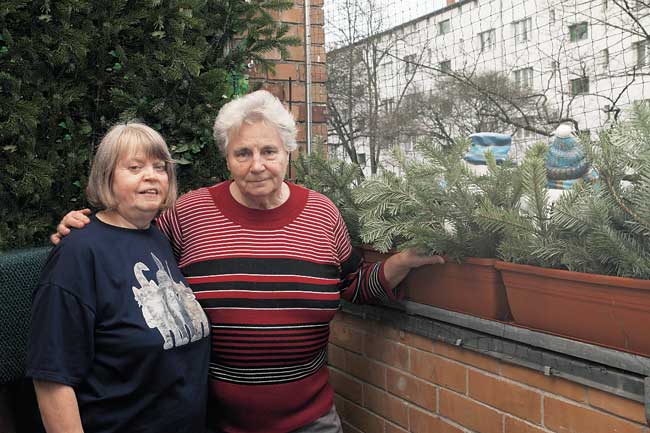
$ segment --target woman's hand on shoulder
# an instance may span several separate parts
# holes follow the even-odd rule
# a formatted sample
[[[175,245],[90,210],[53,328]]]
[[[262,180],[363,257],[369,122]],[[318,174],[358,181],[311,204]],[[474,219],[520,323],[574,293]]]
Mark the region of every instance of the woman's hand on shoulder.
[[[57,227],[57,231],[50,236],[50,240],[52,244],[56,245],[60,242],[62,238],[69,234],[71,228],[82,228],[91,221],[88,217],[91,213],[90,209],[86,208],[86,209],[70,211],[69,213],[65,215]]]

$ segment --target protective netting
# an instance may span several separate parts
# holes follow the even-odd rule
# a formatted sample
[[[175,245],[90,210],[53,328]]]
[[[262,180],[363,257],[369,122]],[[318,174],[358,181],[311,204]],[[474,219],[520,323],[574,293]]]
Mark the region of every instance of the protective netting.
[[[24,373],[25,350],[27,342],[29,327],[32,290],[37,283],[50,248],[35,248],[9,252],[0,254],[0,384],[7,383],[21,378]]]
[[[547,139],[560,122],[571,122],[577,131],[594,134],[618,118],[625,116],[626,110],[634,101],[646,100],[650,94],[650,0],[490,0],[482,1],[464,0],[449,4],[408,0],[332,0],[326,3],[326,41],[328,56],[330,143],[344,143],[355,134],[361,140],[401,144],[407,148],[418,137],[427,136],[443,142],[475,132],[488,131],[511,134],[519,151],[532,141]],[[351,100],[355,110],[347,109]]]

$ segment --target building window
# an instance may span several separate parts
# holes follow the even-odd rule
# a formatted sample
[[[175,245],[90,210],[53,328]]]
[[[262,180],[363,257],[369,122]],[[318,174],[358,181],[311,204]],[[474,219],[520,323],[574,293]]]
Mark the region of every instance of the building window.
[[[600,56],[599,62],[600,70],[602,73],[606,73],[609,69],[609,51],[607,48],[600,51]]]
[[[575,42],[587,39],[588,35],[588,22],[582,22],[581,23],[577,23],[569,26],[570,41]]]
[[[513,22],[514,33],[516,42],[525,42],[530,40],[532,25],[532,18],[527,18]]]
[[[491,49],[496,46],[496,33],[495,29],[491,29],[480,33],[479,34],[481,45],[481,51],[486,51]]]
[[[570,80],[571,90],[571,95],[576,96],[581,94],[585,94],[589,93],[589,77],[582,77],[580,78]]]
[[[498,121],[494,120],[481,120],[480,124],[479,125],[480,132],[499,132],[499,128]]]
[[[364,153],[357,153],[357,161],[360,167],[365,168],[367,162],[366,159],[366,154]]]
[[[532,131],[523,128],[519,128],[517,131],[517,137],[521,139],[529,139],[533,137],[535,137],[536,134]]]
[[[449,73],[451,70],[451,61],[449,60],[444,60],[446,61],[441,61],[438,66],[439,71],[442,73]]]
[[[514,80],[519,88],[528,88],[532,87],[533,77],[533,67],[528,67],[526,68],[518,69],[513,72],[514,76]]]
[[[438,22],[438,33],[439,35],[443,35],[449,33],[451,29],[450,23],[450,19],[447,19],[442,21]]]
[[[404,56],[404,61],[406,64],[405,68],[405,72],[407,75],[414,72],[417,68],[417,58],[416,54],[412,54]]]
[[[602,0],[602,9],[603,11],[607,11],[608,7],[608,0]]]
[[[549,12],[549,20],[551,24],[554,24],[556,20],[555,10],[553,9],[552,8]]]
[[[388,113],[386,114],[393,112],[393,104],[394,102],[392,98],[383,99],[380,105],[384,109],[384,113]]]
[[[637,56],[637,66],[642,67],[650,64],[650,45],[647,40],[639,41],[639,42],[635,43],[635,48]]]

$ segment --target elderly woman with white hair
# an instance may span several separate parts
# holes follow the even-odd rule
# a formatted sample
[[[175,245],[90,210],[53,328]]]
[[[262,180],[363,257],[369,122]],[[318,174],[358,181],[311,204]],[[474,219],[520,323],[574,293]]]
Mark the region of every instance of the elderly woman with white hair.
[[[343,299],[358,303],[395,298],[394,289],[412,268],[444,261],[439,257],[422,257],[410,251],[402,252],[381,263],[366,264],[352,249],[346,227],[336,206],[321,194],[286,181],[290,152],[297,148],[295,121],[277,98],[265,91],[257,91],[226,104],[218,114],[214,127],[214,136],[226,158],[232,179],[213,186],[195,190],[181,197],[175,207],[162,213],[157,224],[169,238],[182,270],[211,322],[212,353],[209,372],[210,390],[209,415],[216,423],[212,426],[217,432],[275,433],[298,432],[341,433],[341,425],[333,404],[333,390],[328,383],[327,348],[329,325]],[[84,216],[76,212],[64,218],[63,225],[81,225]]]
[[[179,270],[167,238],[151,223],[161,210],[173,206],[176,200],[176,183],[174,165],[164,140],[156,131],[139,122],[115,125],[105,136],[96,151],[86,191],[88,198],[100,211],[90,216],[92,222],[88,228],[74,231],[51,251],[33,297],[31,327],[26,364],[26,374],[33,379],[42,419],[48,433],[109,433],[128,432],[151,433],[196,433],[204,430],[205,422],[209,352],[209,322]]]

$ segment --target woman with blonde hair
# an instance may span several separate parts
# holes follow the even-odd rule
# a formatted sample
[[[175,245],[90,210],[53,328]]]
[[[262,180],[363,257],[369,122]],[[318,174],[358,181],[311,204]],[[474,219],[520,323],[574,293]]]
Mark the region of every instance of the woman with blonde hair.
[[[200,432],[204,430],[209,348],[209,327],[207,319],[180,272],[167,239],[151,222],[161,210],[172,207],[177,199],[174,165],[164,140],[156,131],[141,123],[127,123],[112,127],[97,148],[86,191],[89,201],[100,210],[89,217],[92,222],[85,230],[74,230],[52,250],[33,298],[31,329],[27,360],[27,375],[33,379],[43,421],[48,433],[71,432],[101,433],[118,432],[159,433]]]

